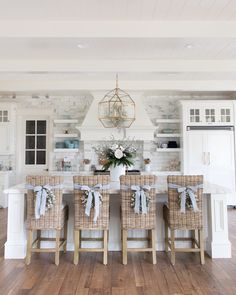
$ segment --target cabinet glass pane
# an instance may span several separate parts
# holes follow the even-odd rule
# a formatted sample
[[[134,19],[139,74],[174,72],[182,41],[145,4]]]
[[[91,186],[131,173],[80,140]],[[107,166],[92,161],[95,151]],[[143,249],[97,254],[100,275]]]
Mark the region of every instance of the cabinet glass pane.
[[[46,149],[46,136],[37,136],[37,149]]]
[[[47,164],[46,163],[46,152],[44,151],[37,151],[37,157],[36,164],[41,165]]]
[[[43,121],[37,121],[37,134],[46,134],[46,121],[45,120]]]
[[[230,110],[231,109],[226,108],[228,109],[221,109],[221,122],[229,122],[231,121]]]
[[[30,121],[26,121],[26,134],[35,134],[35,121],[34,121],[28,120]]]
[[[31,165],[35,164],[35,152],[33,151],[26,151],[25,156],[25,162],[26,164]]]
[[[35,147],[35,136],[26,136],[26,149],[34,149]]]
[[[200,109],[190,109],[190,122],[200,122]]]

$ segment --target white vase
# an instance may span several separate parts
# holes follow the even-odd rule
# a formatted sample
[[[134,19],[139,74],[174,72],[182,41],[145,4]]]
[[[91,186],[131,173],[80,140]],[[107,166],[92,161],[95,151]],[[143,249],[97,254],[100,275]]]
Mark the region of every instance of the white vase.
[[[119,165],[118,166],[114,166],[116,167],[112,166],[110,168],[110,177],[111,181],[118,182],[119,182],[119,178],[121,175],[125,175],[126,167],[127,166]]]
[[[151,164],[147,164],[143,165],[145,166],[145,172],[150,172],[151,170]]]
[[[89,172],[90,170],[90,164],[84,164],[84,171]]]

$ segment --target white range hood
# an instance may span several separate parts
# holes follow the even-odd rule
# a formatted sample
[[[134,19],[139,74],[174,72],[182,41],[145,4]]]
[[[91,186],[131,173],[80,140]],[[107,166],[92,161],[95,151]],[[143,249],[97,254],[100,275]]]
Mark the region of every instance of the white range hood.
[[[116,128],[105,128],[99,120],[98,117],[98,104],[102,96],[94,98],[94,99],[88,111],[82,124],[79,128],[81,135],[81,141],[88,141],[109,140],[112,136],[116,139],[122,139],[124,136],[124,131]],[[126,137],[131,139],[140,140],[154,140],[154,131],[156,128],[152,123],[149,118],[145,110],[140,97],[132,96],[132,97],[135,102],[135,108],[136,118],[134,122],[130,127],[126,129]]]

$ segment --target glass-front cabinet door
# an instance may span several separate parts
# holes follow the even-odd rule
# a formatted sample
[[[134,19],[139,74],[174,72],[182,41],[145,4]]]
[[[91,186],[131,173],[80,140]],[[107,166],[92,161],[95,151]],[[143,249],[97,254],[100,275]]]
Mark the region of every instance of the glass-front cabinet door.
[[[215,123],[216,121],[216,109],[214,108],[205,108],[204,111],[204,122],[206,122],[208,124]]]
[[[189,108],[188,111],[188,120],[189,124],[196,124],[194,123],[199,124],[201,121],[201,109],[199,108]]]
[[[219,110],[219,122],[222,123],[232,123],[232,109],[228,107],[221,107]]]

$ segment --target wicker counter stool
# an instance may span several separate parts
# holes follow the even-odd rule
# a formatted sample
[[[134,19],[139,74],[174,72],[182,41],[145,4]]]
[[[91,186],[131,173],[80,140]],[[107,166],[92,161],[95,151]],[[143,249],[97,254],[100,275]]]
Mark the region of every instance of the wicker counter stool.
[[[122,233],[122,261],[125,266],[127,263],[127,252],[151,252],[153,264],[156,264],[156,212],[155,193],[155,189],[152,187],[148,193],[150,200],[148,208],[148,212],[146,214],[140,213],[135,213],[131,205],[131,199],[134,192],[131,190],[131,186],[134,185],[141,187],[145,185],[154,186],[156,182],[156,176],[152,175],[125,175],[120,177],[121,191],[121,215],[122,223],[121,227]],[[133,229],[148,230],[148,238],[128,238],[128,231]],[[128,248],[128,241],[134,241],[137,240],[148,240],[148,248]]]
[[[67,232],[68,210],[68,206],[64,206],[62,202],[62,188],[63,178],[59,176],[27,176],[26,181],[27,185],[33,187],[28,189],[27,194],[27,217],[26,226],[28,233],[27,243],[27,247],[26,264],[30,264],[32,252],[51,252],[55,253],[55,264],[59,266],[59,256],[60,248],[63,247],[65,253],[66,252]],[[52,208],[49,209],[38,219],[35,218],[35,194],[33,188],[37,186],[44,186],[49,185],[55,197],[55,203]],[[41,230],[56,230],[56,238],[47,238],[41,237]],[[41,241],[55,241],[55,248],[40,248]],[[60,238],[60,232],[64,227],[64,238]],[[37,235],[35,240],[33,242],[33,231],[37,231]],[[37,245],[36,249],[34,246]]]
[[[104,175],[97,175],[93,176],[73,176],[74,186],[74,201],[75,209],[74,232],[74,264],[77,265],[79,261],[79,252],[103,252],[103,264],[107,266],[108,244],[109,216],[109,189],[105,187],[108,186],[110,182],[110,176]],[[90,216],[85,215],[85,204],[82,203],[85,194],[85,190],[76,189],[76,185],[83,186],[87,186],[90,188],[92,188],[100,183],[103,187],[98,190],[102,197],[102,202],[100,202],[99,215],[95,223],[94,218],[95,209],[92,207],[90,212]],[[103,238],[87,238],[82,236],[82,230],[98,230],[103,231]],[[82,248],[82,241],[99,241],[103,242],[103,248]]]
[[[165,223],[165,250],[167,253],[170,247],[171,253],[171,262],[173,266],[175,263],[175,252],[200,252],[200,258],[201,264],[204,264],[204,254],[203,231],[203,221],[202,204],[203,188],[195,186],[203,186],[203,176],[199,175],[194,175],[178,176],[168,176],[167,180],[168,184],[168,205],[164,205],[163,210],[163,215]],[[199,211],[194,212],[192,208],[188,209],[186,207],[185,213],[180,212],[180,194],[176,188],[170,188],[173,184],[183,188],[189,186],[196,187],[194,193]],[[188,238],[175,238],[175,230],[188,230],[192,231],[192,237]],[[191,241],[191,248],[175,248],[175,241]],[[170,229],[171,236],[169,239],[168,228]],[[198,238],[197,240],[196,233],[198,233]]]

